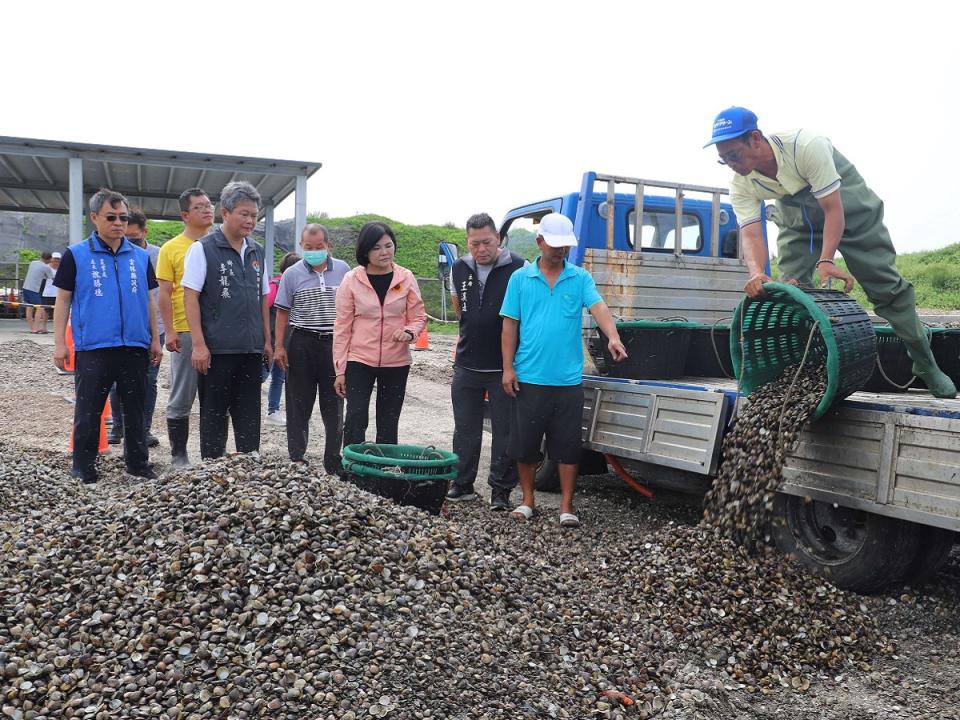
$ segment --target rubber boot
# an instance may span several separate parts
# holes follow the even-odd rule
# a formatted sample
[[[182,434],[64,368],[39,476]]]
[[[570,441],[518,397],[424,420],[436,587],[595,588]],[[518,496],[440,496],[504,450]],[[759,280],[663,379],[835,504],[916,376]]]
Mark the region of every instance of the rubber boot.
[[[187,444],[189,436],[189,418],[168,419],[167,418],[168,436],[171,447],[171,454],[172,458],[171,463],[174,467],[186,467],[190,465],[187,453]]]
[[[936,398],[955,398],[957,393],[955,385],[949,377],[940,370],[933,356],[929,343],[925,339],[921,342],[910,342],[904,341],[909,355],[913,361],[912,372],[925,383],[930,393]]]

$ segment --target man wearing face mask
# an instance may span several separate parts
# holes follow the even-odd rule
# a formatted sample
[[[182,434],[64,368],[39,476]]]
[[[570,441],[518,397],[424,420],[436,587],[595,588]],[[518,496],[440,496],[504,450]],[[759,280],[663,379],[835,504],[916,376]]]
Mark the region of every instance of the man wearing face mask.
[[[327,474],[339,474],[342,433],[342,401],[334,390],[335,372],[332,349],[334,323],[336,318],[336,292],[349,268],[346,262],[332,257],[328,230],[321,224],[307,224],[301,238],[302,261],[289,268],[283,274],[274,304],[277,311],[276,324],[275,362],[287,373],[286,390],[288,452],[291,460],[302,461],[307,448],[310,418],[317,396],[325,430],[324,467]]]

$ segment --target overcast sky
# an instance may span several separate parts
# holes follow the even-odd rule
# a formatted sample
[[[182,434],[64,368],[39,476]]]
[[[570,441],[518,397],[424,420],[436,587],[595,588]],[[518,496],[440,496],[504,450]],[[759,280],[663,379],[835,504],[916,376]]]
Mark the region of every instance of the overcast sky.
[[[956,199],[959,52],[955,25],[938,11],[944,3],[738,2],[381,2],[165,2],[110,4],[22,2],[5,4],[0,64],[3,69],[0,135],[317,161],[324,165],[308,184],[308,211],[341,215],[372,211],[409,223],[457,223],[481,209],[499,220],[510,207],[578,189],[582,172],[588,169],[654,179],[727,186],[729,172],[715,163],[715,150],[703,150],[715,113],[735,103],[755,110],[765,131],[814,128],[831,138],[884,200],[895,244],[901,252],[936,248],[960,241],[960,206]],[[292,201],[277,216],[292,216]]]

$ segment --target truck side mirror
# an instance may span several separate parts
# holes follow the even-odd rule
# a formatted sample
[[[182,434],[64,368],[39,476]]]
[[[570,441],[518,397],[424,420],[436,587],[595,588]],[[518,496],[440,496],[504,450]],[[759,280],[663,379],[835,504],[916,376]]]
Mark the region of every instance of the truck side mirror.
[[[459,256],[459,247],[455,244],[443,241],[439,242],[438,253],[438,277],[444,281],[445,285],[448,285],[453,265]]]

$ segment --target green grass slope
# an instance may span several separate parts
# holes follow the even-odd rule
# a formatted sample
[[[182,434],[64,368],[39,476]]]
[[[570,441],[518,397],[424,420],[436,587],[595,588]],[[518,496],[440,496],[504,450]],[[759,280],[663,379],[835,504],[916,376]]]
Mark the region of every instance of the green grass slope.
[[[917,307],[924,309],[949,310],[960,310],[960,242],[943,248],[899,255],[897,259],[897,266],[902,276],[914,285]],[[873,308],[859,284],[851,292],[853,297],[865,307]],[[846,263],[838,256],[838,266],[847,271]],[[778,273],[774,257],[773,264],[774,277]]]

